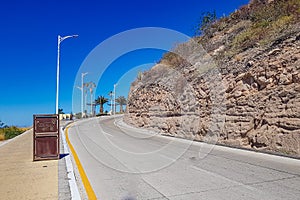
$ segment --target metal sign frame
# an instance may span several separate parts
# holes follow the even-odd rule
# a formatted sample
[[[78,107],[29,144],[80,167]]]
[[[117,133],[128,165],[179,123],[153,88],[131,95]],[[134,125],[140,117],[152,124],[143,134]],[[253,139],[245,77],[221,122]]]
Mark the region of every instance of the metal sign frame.
[[[33,161],[42,160],[48,160],[59,159],[60,155],[59,148],[60,150],[60,132],[59,115],[57,114],[45,114],[41,115],[33,115]]]

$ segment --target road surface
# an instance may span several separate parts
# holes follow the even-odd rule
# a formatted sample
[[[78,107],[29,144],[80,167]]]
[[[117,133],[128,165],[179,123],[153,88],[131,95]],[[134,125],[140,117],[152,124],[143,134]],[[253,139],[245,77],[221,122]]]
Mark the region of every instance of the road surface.
[[[212,199],[289,199],[293,200],[300,199],[300,160],[236,149],[211,145],[168,137],[160,136],[156,133],[133,128],[124,125],[120,118],[95,118],[77,122],[69,128],[69,136],[93,189],[98,199],[111,200],[155,199],[159,200],[166,199],[178,200],[185,199],[189,200]]]

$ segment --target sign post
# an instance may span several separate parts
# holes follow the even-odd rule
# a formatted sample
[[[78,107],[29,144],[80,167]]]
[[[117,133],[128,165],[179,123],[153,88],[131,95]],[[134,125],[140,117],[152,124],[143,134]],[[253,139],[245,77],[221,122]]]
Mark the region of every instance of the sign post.
[[[57,114],[51,114],[47,115],[35,115],[33,116],[34,120],[33,131],[33,161],[42,160],[46,160],[59,159],[60,155],[59,150],[59,143],[60,139],[59,128],[59,115]]]

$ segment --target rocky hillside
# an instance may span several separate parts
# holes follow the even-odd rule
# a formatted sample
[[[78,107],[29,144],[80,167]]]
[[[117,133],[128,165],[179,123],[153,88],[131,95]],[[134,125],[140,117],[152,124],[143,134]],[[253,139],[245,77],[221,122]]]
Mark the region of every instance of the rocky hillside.
[[[176,47],[173,52],[165,54],[161,61],[149,71],[140,76],[131,86],[125,118],[125,122],[135,126],[156,130],[163,134],[210,142],[276,152],[300,156],[300,19],[300,0],[253,0],[247,5],[241,8],[227,17],[212,22],[207,29],[203,30],[202,35]]]

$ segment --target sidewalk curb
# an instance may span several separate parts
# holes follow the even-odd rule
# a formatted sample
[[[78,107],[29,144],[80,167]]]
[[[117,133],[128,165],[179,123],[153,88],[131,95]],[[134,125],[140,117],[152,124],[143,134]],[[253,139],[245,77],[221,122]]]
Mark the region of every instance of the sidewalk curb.
[[[60,126],[60,131],[63,145],[64,151],[65,154],[69,154],[69,156],[66,156],[65,159],[67,171],[69,181],[68,179],[68,181],[71,193],[71,196],[72,200],[81,200],[81,197],[79,191],[78,186],[76,182],[75,176],[74,169],[71,159],[71,153],[67,144],[64,132],[64,128],[68,125],[68,124],[63,128],[61,127]]]

